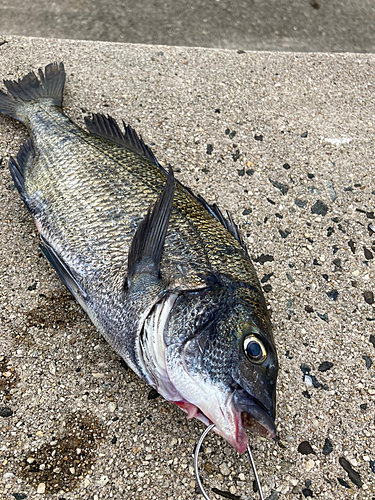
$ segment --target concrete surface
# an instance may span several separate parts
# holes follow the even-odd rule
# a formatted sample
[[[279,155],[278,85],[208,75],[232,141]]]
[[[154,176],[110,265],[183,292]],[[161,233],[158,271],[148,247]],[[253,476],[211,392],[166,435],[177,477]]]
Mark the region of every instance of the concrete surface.
[[[140,2],[129,0],[67,0],[63,2],[52,2],[48,0],[1,0],[0,5],[0,33],[15,35],[97,40],[117,42],[222,48],[226,49],[325,52],[375,52],[374,22],[375,18],[375,2],[371,0],[191,0],[144,0]]]
[[[15,79],[52,61],[64,60],[67,72],[65,111],[81,125],[85,111],[100,111],[126,120],[141,133],[162,164],[172,163],[178,178],[208,200],[231,212],[242,230],[271,307],[281,367],[278,385],[278,444],[250,436],[266,498],[271,500],[313,498],[336,500],[372,500],[375,496],[375,313],[373,299],[375,277],[374,160],[374,55],[238,53],[231,51],[5,37],[0,49],[0,76],[7,79]],[[0,360],[0,499],[85,499],[198,499],[192,470],[194,446],[204,427],[199,421],[188,421],[184,413],[161,398],[149,399],[150,389],[124,368],[68,294],[40,252],[35,228],[13,184],[6,165],[10,155],[15,155],[27,133],[22,125],[0,116],[1,200],[0,265],[1,290]],[[201,458],[211,486],[245,499],[255,499],[248,463],[215,435],[208,440]]]

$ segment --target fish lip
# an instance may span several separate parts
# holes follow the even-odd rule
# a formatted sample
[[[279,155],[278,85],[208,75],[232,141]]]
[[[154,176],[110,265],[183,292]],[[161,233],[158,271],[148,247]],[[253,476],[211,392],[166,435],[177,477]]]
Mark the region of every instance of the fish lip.
[[[237,411],[241,412],[242,422],[243,426],[253,432],[265,438],[274,439],[276,436],[276,427],[272,413],[256,398],[248,394],[245,390],[240,389],[235,392],[233,399],[234,404]]]

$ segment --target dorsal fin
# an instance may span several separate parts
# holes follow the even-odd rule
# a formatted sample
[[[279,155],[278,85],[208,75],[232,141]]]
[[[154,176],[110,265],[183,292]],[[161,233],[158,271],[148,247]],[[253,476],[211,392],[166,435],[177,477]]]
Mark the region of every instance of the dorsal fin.
[[[233,220],[232,216],[228,210],[226,211],[228,219],[224,217],[224,216],[215,202],[213,205],[209,205],[209,209],[210,213],[216,217],[218,221],[222,223],[222,224],[232,235],[240,244],[245,251],[248,256],[248,252],[238,227]]]
[[[160,168],[161,168],[149,146],[147,146],[133,128],[123,122],[124,133],[120,128],[115,119],[110,116],[106,116],[102,114],[92,114],[91,118],[85,116],[85,123],[90,133],[97,137],[103,138],[127,149],[145,158]]]
[[[127,285],[130,286],[133,280],[140,274],[147,274],[151,276],[155,279],[159,279],[160,263],[173,204],[175,182],[173,172],[170,166],[166,184],[161,194],[153,207],[150,207],[144,219],[140,222],[130,247],[128,261]]]
[[[190,188],[183,186],[186,191],[190,194],[209,211],[209,213],[217,219],[232,235],[241,245],[245,251],[248,256],[248,252],[237,225],[235,224],[229,211],[227,211],[227,215],[228,219],[225,218],[220,210],[216,204],[211,205],[207,203],[205,199],[200,195],[195,195]]]
[[[93,114],[91,118],[85,116],[85,124],[92,135],[102,138],[128,149],[152,162],[162,170],[166,172],[164,168],[159,165],[152,151],[137,134],[135,130],[123,122],[124,130],[123,133],[115,119],[110,116],[106,116],[102,114]],[[216,204],[209,205],[201,195],[196,195],[188,188],[181,184],[183,188],[208,210],[236,239],[247,253],[247,249],[244,243],[238,228],[227,210],[228,219],[225,218]],[[146,222],[147,215],[144,220],[141,224]],[[130,261],[130,253],[129,255],[129,263]]]

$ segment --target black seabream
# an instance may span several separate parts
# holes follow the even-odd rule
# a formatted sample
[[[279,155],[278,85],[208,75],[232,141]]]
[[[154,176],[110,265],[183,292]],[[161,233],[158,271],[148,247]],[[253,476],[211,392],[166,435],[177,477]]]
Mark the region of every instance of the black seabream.
[[[265,437],[275,437],[275,396],[278,362],[268,312],[259,282],[240,234],[229,213],[225,218],[216,205],[210,205],[174,179],[172,168],[168,172],[159,165],[152,152],[129,126],[120,127],[113,118],[98,114],[85,119],[88,132],[75,125],[62,111],[62,97],[65,80],[64,64],[52,63],[36,74],[31,72],[18,82],[4,81],[8,94],[0,90],[0,112],[24,123],[32,136],[21,147],[16,159],[10,158],[9,167],[15,184],[26,206],[34,218],[41,240],[41,248],[61,279],[112,347],[141,378],[153,387],[166,399],[207,424],[214,423],[218,432],[241,453],[247,449],[245,427]]]

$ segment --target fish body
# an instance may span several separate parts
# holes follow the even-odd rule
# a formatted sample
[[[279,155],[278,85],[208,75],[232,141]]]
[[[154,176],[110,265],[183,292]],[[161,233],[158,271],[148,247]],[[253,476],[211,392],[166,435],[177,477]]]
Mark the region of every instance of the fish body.
[[[32,72],[17,82],[4,81],[10,95],[0,91],[0,112],[23,122],[30,132],[30,138],[21,147],[16,159],[10,158],[9,167],[17,189],[33,217],[41,239],[41,248],[61,279],[112,347],[142,379],[193,417],[216,425],[216,430],[241,453],[247,449],[246,427],[266,437],[275,437],[275,395],[278,364],[270,320],[260,285],[238,229],[229,215],[225,218],[216,205],[211,206],[174,179],[172,168],[167,172],[160,166],[150,150],[130,127],[120,128],[112,118],[98,114],[86,119],[87,132],[73,123],[62,111],[62,96],[65,80],[64,68],[62,63],[49,65],[37,76]]]

